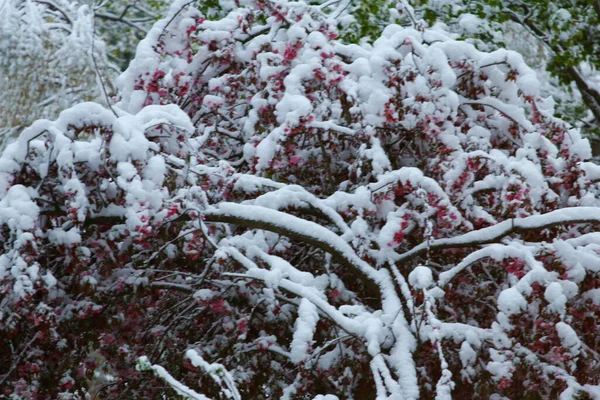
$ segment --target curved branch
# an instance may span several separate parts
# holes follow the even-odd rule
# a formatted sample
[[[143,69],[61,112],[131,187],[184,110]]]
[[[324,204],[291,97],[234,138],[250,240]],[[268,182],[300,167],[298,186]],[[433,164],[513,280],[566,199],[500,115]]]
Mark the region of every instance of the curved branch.
[[[395,255],[391,257],[392,261],[396,263],[400,262],[404,262],[423,254],[428,250],[473,247],[481,245],[494,243],[507,236],[513,234],[544,229],[565,224],[592,223],[600,223],[600,207],[573,207],[552,211],[545,214],[535,215],[523,218],[517,218],[503,221],[495,225],[485,228],[473,231],[467,233],[456,237],[439,239],[427,242],[423,242],[405,253]]]
[[[117,22],[122,23],[131,27],[138,31],[142,34],[147,34],[147,30],[146,30],[135,23],[121,16],[121,17],[113,14],[107,13],[95,13],[95,16],[101,19],[103,19]]]
[[[35,0],[35,2],[39,4],[43,4],[47,6],[51,9],[56,11],[61,14],[67,23],[68,23],[72,26],[73,25],[73,21],[72,20],[67,13],[58,6],[54,1],[48,0]]]
[[[332,255],[335,261],[355,272],[362,281],[369,292],[380,295],[381,291],[379,285],[383,277],[377,270],[357,256],[351,246],[340,237],[321,225],[278,211],[259,206],[230,203],[221,203],[218,208],[206,211],[203,215],[205,222],[228,223],[253,229],[262,229],[298,240],[318,248]]]

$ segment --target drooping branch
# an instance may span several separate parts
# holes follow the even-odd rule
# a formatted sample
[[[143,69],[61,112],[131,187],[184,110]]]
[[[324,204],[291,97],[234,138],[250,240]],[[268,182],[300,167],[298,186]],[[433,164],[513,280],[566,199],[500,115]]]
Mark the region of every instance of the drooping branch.
[[[65,20],[68,24],[72,26],[73,25],[73,21],[72,20],[69,16],[67,12],[66,12],[52,0],[35,0],[35,3],[43,4],[47,6],[52,10],[57,11]]]
[[[380,295],[381,291],[378,287],[384,277],[381,273],[357,256],[351,246],[340,237],[326,228],[316,223],[309,221],[278,211],[259,206],[230,203],[221,203],[218,208],[204,212],[203,217],[206,222],[229,223],[253,229],[262,229],[298,240],[316,247],[332,255],[336,261],[356,273],[357,277],[362,281],[369,292]]]
[[[299,298],[305,298],[309,300],[329,319],[345,331],[354,335],[364,335],[364,327],[359,323],[351,318],[347,317],[321,297],[319,293],[314,290],[314,288],[305,286],[288,279],[282,279],[278,282],[278,286],[285,291]],[[265,277],[261,273],[262,269],[258,267],[255,263],[235,248],[232,247],[224,249],[232,258],[247,268],[248,274],[234,274],[241,278],[247,278],[265,281]]]

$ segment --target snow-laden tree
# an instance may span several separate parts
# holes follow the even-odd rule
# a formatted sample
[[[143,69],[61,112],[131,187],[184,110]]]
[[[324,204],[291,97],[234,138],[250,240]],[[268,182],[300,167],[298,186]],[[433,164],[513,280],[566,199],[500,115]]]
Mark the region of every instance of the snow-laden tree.
[[[545,96],[553,95],[557,103],[556,111],[567,121],[580,127],[589,136],[598,136],[600,132],[600,38],[600,3],[596,1],[553,1],[473,0],[413,0],[405,2],[413,6],[415,15],[431,25],[438,23],[444,24],[446,29],[459,37],[476,45],[479,50],[486,51],[507,48],[520,52],[532,67],[537,70],[542,92]],[[324,6],[337,8],[340,12],[339,25],[351,27],[343,32],[343,38],[357,42],[367,36],[374,40],[390,22],[402,23],[413,22],[393,0],[332,0],[322,2]]]
[[[119,103],[111,108],[88,102],[63,111],[55,121],[38,120],[0,157],[0,392],[9,398],[163,398],[177,393],[192,398],[424,399],[471,398],[599,398],[600,236],[600,168],[590,162],[589,142],[552,115],[552,100],[538,96],[536,76],[517,53],[503,50],[484,53],[416,20],[412,28],[389,25],[373,44],[346,44],[338,38],[334,16],[306,3],[264,0],[248,2],[220,21],[207,20],[190,0],[178,0],[142,41],[130,66],[118,79]]]
[[[597,0],[583,1],[560,1],[466,0],[449,1],[429,0],[417,0],[411,3],[431,22],[440,21],[448,24],[453,31],[484,46],[494,45],[507,46],[539,57],[544,61],[539,69],[543,72],[546,91],[559,94],[559,108],[565,119],[573,123],[579,123],[589,134],[600,135],[600,4]],[[522,38],[516,38],[510,34],[516,28]],[[529,45],[529,49],[519,43],[523,37]]]

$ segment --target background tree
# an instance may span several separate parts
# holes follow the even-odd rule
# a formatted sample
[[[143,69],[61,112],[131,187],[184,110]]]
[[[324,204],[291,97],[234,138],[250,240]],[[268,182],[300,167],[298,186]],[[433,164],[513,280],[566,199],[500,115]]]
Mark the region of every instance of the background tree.
[[[413,24],[408,14],[402,12],[402,8],[410,3],[416,16],[431,25],[442,23],[450,31],[484,51],[506,48],[519,51],[538,72],[542,93],[547,96],[552,94],[557,104],[557,112],[560,117],[581,128],[589,136],[596,136],[600,131],[600,85],[598,35],[600,23],[600,7],[596,1],[567,2],[513,1],[437,1],[433,0],[398,3],[405,5],[398,8],[395,1],[376,0],[372,1],[330,1],[322,4],[336,8],[343,17],[339,19],[340,25],[351,29],[343,30],[344,39],[355,41],[367,37],[374,40],[389,23]]]
[[[12,139],[24,128],[40,118],[56,118],[60,111],[80,102],[92,100],[106,103],[115,92],[114,81],[120,72],[126,68],[137,44],[144,36],[161,11],[165,9],[167,2],[161,0],[111,1],[22,0],[3,0],[0,4],[0,39],[2,43],[0,55],[0,106],[4,111],[0,117],[0,148],[3,141]]]
[[[517,53],[504,50],[485,52],[409,15],[414,27],[388,26],[374,43],[348,44],[338,38],[337,21],[319,6],[281,1],[252,1],[220,20],[209,20],[189,0],[176,2],[139,45],[131,65],[118,79],[118,103],[111,108],[86,102],[62,112],[56,121],[36,120],[0,157],[0,383],[2,395],[14,398],[158,398],[177,393],[193,398],[246,398],[385,399],[522,397],[524,388],[531,398],[598,398],[598,321],[600,309],[599,167],[586,161],[591,155],[588,141],[552,114],[552,102],[538,96],[536,76]]]
[[[597,135],[600,131],[600,44],[600,4],[596,1],[522,1],[503,0],[499,1],[462,1],[452,2],[420,1],[415,4],[429,22],[442,21],[452,26],[466,37],[481,38],[489,44],[493,42],[500,46],[512,46],[511,40],[504,34],[516,26],[519,33],[530,36],[537,45],[543,48],[533,51],[546,60],[543,66],[558,81],[551,86],[560,86],[563,92],[567,92],[567,97],[549,86],[549,91],[554,91],[563,118],[574,124],[578,124],[591,135]]]
[[[16,1],[8,0],[1,3],[0,37],[3,43],[0,53],[1,79],[0,83],[1,103],[3,111],[0,122],[3,137],[13,135],[39,118],[56,117],[59,111],[85,100],[100,99],[101,94],[96,83],[97,78],[90,57],[93,48],[99,67],[109,83],[114,75],[104,57],[103,43],[93,38],[93,14],[89,7],[79,7],[67,1]]]
[[[118,65],[121,71],[125,70],[134,54],[137,43],[145,37],[152,24],[158,20],[168,9],[170,2],[163,0],[138,0],[132,1],[113,0],[104,2],[95,1],[89,5],[96,5],[95,18],[95,26],[98,36],[105,40],[109,60]],[[81,4],[87,2],[84,0],[80,0]]]

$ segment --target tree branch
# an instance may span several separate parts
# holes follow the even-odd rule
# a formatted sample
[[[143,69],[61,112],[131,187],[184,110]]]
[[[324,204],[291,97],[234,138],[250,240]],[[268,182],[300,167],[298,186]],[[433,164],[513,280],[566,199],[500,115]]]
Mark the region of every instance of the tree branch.
[[[362,281],[369,293],[380,295],[381,291],[378,286],[379,280],[375,269],[357,256],[349,244],[337,235],[319,224],[296,217],[292,215],[263,207],[251,205],[242,205],[234,203],[222,203],[219,208],[207,211],[203,215],[205,222],[228,223],[253,229],[260,229],[276,233],[311,245],[332,255],[334,260],[356,273],[357,277]]]
[[[144,35],[147,34],[147,31],[136,24],[135,23],[124,18],[119,16],[107,13],[96,13],[95,16],[99,18],[113,21],[122,23],[127,25],[135,29]]]
[[[519,218],[506,220],[492,226],[467,233],[456,237],[439,239],[427,242],[423,242],[405,253],[396,255],[391,258],[394,263],[404,262],[423,254],[428,250],[437,250],[444,249],[473,247],[497,242],[501,239],[512,234],[521,233],[549,228],[562,225],[584,223],[600,223],[600,207],[573,207],[552,211],[545,214],[535,215],[524,218]]]

